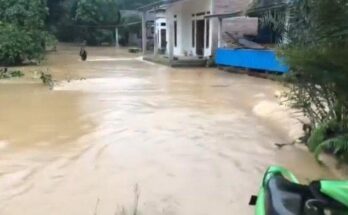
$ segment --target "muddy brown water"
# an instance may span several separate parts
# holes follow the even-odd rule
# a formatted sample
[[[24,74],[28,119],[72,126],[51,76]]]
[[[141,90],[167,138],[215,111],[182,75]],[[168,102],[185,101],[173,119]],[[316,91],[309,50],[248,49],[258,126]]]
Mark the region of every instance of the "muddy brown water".
[[[41,67],[25,67],[26,77],[20,80],[0,81],[0,214],[9,215],[77,215],[107,215],[122,214],[122,209],[131,212],[135,201],[135,186],[139,191],[139,213],[146,215],[172,215],[253,214],[253,209],[247,205],[250,196],[257,192],[264,171],[269,164],[282,165],[292,170],[304,182],[312,179],[336,177],[326,168],[318,166],[311,155],[302,147],[289,147],[279,151],[273,143],[287,142],[299,135],[299,126],[286,110],[279,106],[274,95],[280,88],[275,82],[247,76],[228,73],[215,69],[174,69],[142,61],[138,56],[129,54],[124,50],[116,50],[112,48],[88,48],[89,57],[87,62],[80,62],[77,47],[61,45],[57,53],[52,53]],[[49,70],[58,82],[52,92],[38,81],[37,70]]]

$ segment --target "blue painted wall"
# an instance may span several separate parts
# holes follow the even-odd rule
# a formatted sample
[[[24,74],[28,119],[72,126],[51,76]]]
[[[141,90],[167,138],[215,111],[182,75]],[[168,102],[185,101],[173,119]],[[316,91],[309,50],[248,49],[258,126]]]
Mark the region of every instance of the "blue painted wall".
[[[281,73],[285,73],[289,71],[288,66],[284,65],[277,57],[275,52],[271,50],[262,50],[244,49],[218,48],[216,54],[215,61],[217,65],[222,66],[227,66],[244,68],[248,69],[263,70],[273,72]]]

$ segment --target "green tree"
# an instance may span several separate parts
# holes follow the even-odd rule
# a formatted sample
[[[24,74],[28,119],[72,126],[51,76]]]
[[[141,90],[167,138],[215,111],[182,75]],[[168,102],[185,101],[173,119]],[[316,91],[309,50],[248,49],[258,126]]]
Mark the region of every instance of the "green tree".
[[[118,0],[118,3],[121,9],[132,10],[138,9],[137,8],[147,4],[152,4],[150,3],[158,2],[158,0],[130,0],[132,1],[128,0]]]
[[[78,0],[48,0],[49,15],[47,21],[49,28],[50,32],[54,34],[58,39],[59,41],[68,42],[73,42],[80,39],[82,31],[79,27],[75,25],[75,20],[77,5]]]
[[[82,25],[86,26],[84,34],[85,35],[85,39],[89,45],[96,45],[102,42],[109,41],[113,41],[114,27],[120,23],[121,17],[118,5],[116,0],[79,0],[77,4],[76,15],[75,19],[78,25]]]
[[[48,13],[45,0],[0,0],[0,64],[7,65],[19,64],[27,60],[34,60],[38,61],[42,59],[44,54],[47,39],[51,38],[45,30],[45,19]]]

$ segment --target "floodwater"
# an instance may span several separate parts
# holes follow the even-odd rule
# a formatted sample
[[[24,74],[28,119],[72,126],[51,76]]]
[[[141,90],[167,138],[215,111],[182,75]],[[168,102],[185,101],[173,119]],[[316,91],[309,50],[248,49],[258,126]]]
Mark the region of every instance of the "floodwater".
[[[118,215],[131,214],[138,201],[138,213],[145,215],[207,215],[254,214],[248,204],[249,197],[257,192],[263,173],[267,166],[275,164],[290,168],[303,181],[321,178],[336,178],[329,170],[316,164],[312,156],[302,147],[289,147],[278,150],[273,143],[290,142],[300,134],[301,127],[285,108],[279,106],[275,95],[281,88],[272,81],[241,75],[228,73],[215,69],[174,69],[142,61],[138,56],[129,54],[124,50],[115,50],[111,48],[89,48],[89,60],[81,63],[78,56],[78,48],[64,45],[55,53],[50,54],[47,61],[41,67],[25,67],[26,77],[19,80],[0,81],[0,214],[9,215],[83,215]],[[49,71],[57,82],[55,88],[51,91],[39,82],[37,70]]]

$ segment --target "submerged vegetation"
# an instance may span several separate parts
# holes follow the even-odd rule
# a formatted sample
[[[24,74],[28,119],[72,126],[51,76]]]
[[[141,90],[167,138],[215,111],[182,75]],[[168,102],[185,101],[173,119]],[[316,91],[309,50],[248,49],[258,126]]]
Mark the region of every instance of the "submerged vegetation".
[[[6,68],[2,68],[4,69],[0,69],[0,79],[6,79],[16,77],[20,77],[24,76],[23,72],[22,72],[18,70],[12,71],[10,71]]]

